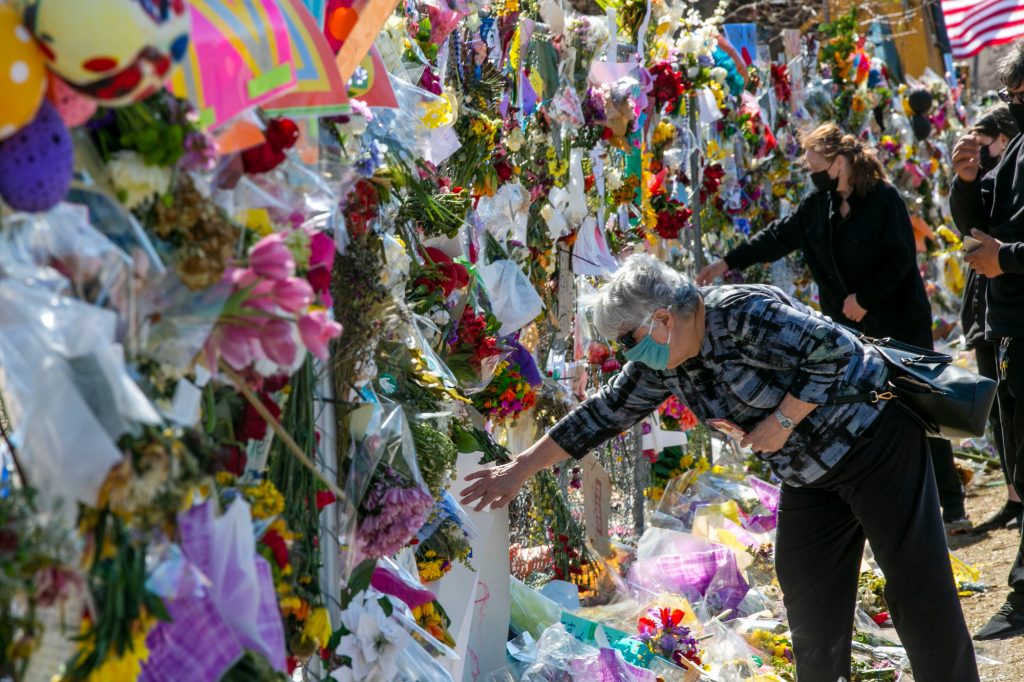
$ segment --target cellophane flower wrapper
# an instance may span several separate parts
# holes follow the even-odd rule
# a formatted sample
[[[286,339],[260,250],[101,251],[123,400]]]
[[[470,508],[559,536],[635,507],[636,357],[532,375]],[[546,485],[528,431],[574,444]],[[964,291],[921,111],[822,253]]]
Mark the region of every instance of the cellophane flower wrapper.
[[[653,682],[657,679],[652,672],[627,664],[618,652],[612,649],[599,649],[584,643],[569,634],[561,623],[556,623],[545,630],[537,642],[531,657],[533,661],[523,669],[520,678],[521,682],[548,682],[552,680],[565,681],[591,679],[603,682]]]
[[[39,489],[46,506],[65,502],[65,511],[72,514],[74,500],[95,506],[96,496],[109,468],[122,458],[115,441],[124,433],[133,432],[139,424],[157,424],[160,416],[128,374],[121,346],[115,342],[117,317],[112,311],[71,299],[54,296],[47,291],[11,279],[0,281],[0,367],[4,368],[0,385],[12,429],[12,438],[30,481],[48,481]]]
[[[706,506],[733,503],[737,505],[738,512],[734,520],[748,530],[755,533],[765,533],[773,530],[777,522],[779,488],[770,484],[741,474],[706,472],[697,475],[688,473],[669,481],[654,516],[654,525],[685,531],[691,530],[698,511]]]
[[[86,207],[61,203],[45,213],[17,213],[9,218],[0,234],[0,262],[6,276],[46,287],[56,294],[64,295],[101,306],[110,306],[127,318],[133,298],[132,281],[133,263],[131,257],[91,225]]]
[[[65,201],[70,204],[87,208],[89,213],[89,221],[93,228],[105,236],[121,250],[134,260],[135,276],[147,281],[158,278],[167,270],[153,241],[136,218],[125,206],[109,193],[96,186],[89,186],[73,183],[67,194]]]
[[[471,541],[479,535],[479,530],[469,517],[465,510],[450,492],[446,491],[442,497],[435,505],[430,520],[417,534],[417,538],[421,543],[431,536],[444,521],[451,520],[457,524],[466,535],[467,540]]]
[[[490,302],[492,313],[502,323],[497,335],[506,336],[519,330],[540,315],[544,308],[543,301],[517,263],[510,260],[498,260],[489,264],[479,266],[477,270],[480,280]]]
[[[546,629],[560,620],[561,610],[557,604],[537,591],[527,586],[515,577],[510,577],[511,585],[510,596],[511,602],[510,627],[517,635],[528,631],[535,639],[539,638]]]
[[[360,559],[365,556],[364,548],[359,547],[364,538],[360,534],[360,509],[379,470],[391,469],[393,474],[401,478],[405,489],[413,489],[417,498],[429,499],[429,494],[419,469],[413,437],[401,405],[388,402],[363,403],[352,415],[353,455],[349,462],[345,488],[347,505],[342,509],[342,535],[349,540],[348,546],[354,550],[345,553],[343,567],[346,576],[350,574]],[[410,541],[419,528],[410,531]]]
[[[195,291],[187,287],[175,273],[169,272],[157,282],[145,289],[140,298],[140,327],[138,333],[141,353],[179,372],[190,372],[219,319],[221,313],[231,294],[231,286],[223,281],[203,290]]]
[[[409,680],[428,682],[446,682],[451,679],[449,673],[438,665],[438,659],[451,662],[459,660],[459,655],[449,646],[439,640],[418,624],[409,606],[403,602],[394,598],[390,600],[395,609],[391,617],[396,620],[409,632],[417,637],[406,653],[408,660],[399,662],[399,669],[407,670],[409,674],[415,673]]]

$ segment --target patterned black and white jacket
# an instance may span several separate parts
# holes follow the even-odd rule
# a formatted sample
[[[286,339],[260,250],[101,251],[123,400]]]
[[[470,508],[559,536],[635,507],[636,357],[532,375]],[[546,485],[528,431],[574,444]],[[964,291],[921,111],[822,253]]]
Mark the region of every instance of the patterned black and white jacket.
[[[797,426],[782,450],[764,456],[784,483],[797,486],[811,484],[835,467],[887,403],[828,404],[837,396],[883,388],[887,373],[885,361],[876,350],[859,342],[857,335],[770,285],[731,285],[699,289],[705,304],[706,334],[700,353],[677,368],[659,371],[631,361],[606,385],[556,424],[548,435],[573,457],[580,458],[604,441],[630,428],[657,408],[671,394],[675,394],[703,423],[710,419],[728,419],[749,433],[763,419],[771,416],[788,393],[801,400],[819,405]]]

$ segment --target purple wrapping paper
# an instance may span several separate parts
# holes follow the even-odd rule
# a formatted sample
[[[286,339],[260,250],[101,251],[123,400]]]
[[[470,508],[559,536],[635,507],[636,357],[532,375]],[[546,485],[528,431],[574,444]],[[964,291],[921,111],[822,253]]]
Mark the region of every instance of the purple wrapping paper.
[[[634,575],[640,584],[651,589],[666,589],[691,597],[695,594],[713,601],[722,608],[736,608],[750,588],[737,567],[734,553],[724,546],[707,551],[700,551],[683,554],[667,554],[651,559],[639,561],[634,565]]]
[[[215,518],[212,503],[205,502],[180,513],[178,519],[182,547],[186,560],[200,570],[210,584],[200,598],[196,598],[194,580],[185,578],[177,587],[175,599],[166,601],[173,622],[160,624],[155,628],[151,655],[151,680],[193,680],[197,682],[216,681],[223,672],[217,668],[226,660],[230,666],[246,648],[263,653],[274,668],[282,672],[286,669],[284,628],[278,606],[271,567],[255,550],[252,522],[248,504],[237,498],[222,516]],[[194,662],[196,672],[186,674],[173,671],[180,657],[185,654],[202,659]]]
[[[519,364],[522,377],[534,388],[539,387],[542,383],[542,378],[534,358],[530,352],[516,340],[512,338],[506,338],[505,341],[512,350],[509,356],[509,360]]]
[[[624,660],[619,652],[613,649],[601,648],[598,658],[579,658],[572,661],[572,665],[575,679],[585,679],[591,682],[656,682],[657,678],[653,672],[631,665]]]
[[[221,617],[209,597],[197,599],[189,596],[166,602],[171,621],[158,623],[147,637],[146,643],[149,650],[148,660],[143,664],[139,682],[217,682],[243,655],[244,651],[234,634]]]

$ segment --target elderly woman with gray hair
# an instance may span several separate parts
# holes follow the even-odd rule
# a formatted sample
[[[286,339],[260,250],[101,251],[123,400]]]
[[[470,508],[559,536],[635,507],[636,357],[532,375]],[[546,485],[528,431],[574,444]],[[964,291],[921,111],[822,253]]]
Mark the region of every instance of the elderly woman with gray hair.
[[[623,346],[627,364],[604,388],[581,404],[512,462],[470,475],[471,484],[461,492],[463,504],[505,506],[534,473],[569,457],[579,458],[650,414],[673,393],[703,422],[740,433],[743,442],[769,463],[783,482],[776,550],[777,570],[792,631],[798,678],[803,682],[833,682],[850,679],[851,640],[861,558],[866,537],[887,579],[885,598],[918,682],[978,681],[975,658],[954,585],[924,431],[910,417],[885,402],[845,402],[840,396],[884,390],[887,374],[885,361],[873,348],[861,344],[854,334],[771,286],[745,285],[698,288],[687,278],[651,256],[632,256],[596,296],[593,320],[601,333]]]

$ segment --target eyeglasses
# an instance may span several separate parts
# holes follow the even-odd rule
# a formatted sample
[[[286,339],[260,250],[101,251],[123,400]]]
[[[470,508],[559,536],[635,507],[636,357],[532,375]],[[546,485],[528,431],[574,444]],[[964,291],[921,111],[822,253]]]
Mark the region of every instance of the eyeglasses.
[[[1024,91],[1012,92],[1007,88],[1004,88],[998,91],[998,96],[1003,102],[1008,104],[1013,103],[1019,104],[1024,103]]]
[[[643,325],[639,325],[618,338],[617,342],[623,349],[628,350],[636,346],[640,342],[635,338],[634,333]]]

